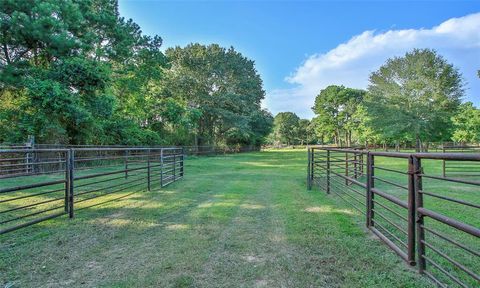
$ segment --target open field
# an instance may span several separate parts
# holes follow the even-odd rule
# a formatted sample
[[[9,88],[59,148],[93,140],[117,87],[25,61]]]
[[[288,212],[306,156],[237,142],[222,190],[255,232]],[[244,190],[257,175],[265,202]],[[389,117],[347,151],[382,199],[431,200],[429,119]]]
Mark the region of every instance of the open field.
[[[339,199],[315,190],[309,193],[305,188],[306,152],[302,151],[271,151],[233,155],[223,157],[193,158],[186,161],[186,174],[183,180],[161,190],[137,193],[123,199],[80,211],[72,221],[58,218],[0,236],[0,283],[12,283],[17,287],[93,287],[315,287],[432,287],[430,283],[406,266],[393,252],[358,225],[362,218]]]

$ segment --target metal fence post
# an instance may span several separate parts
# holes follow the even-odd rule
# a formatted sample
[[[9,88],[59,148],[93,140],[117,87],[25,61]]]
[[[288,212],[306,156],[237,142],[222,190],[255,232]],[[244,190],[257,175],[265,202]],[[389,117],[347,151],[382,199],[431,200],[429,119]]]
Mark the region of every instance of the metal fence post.
[[[360,174],[361,172],[360,176],[363,176],[364,172],[364,155],[363,153],[359,155],[361,156],[360,159]]]
[[[329,194],[330,194],[330,152],[331,151],[327,150],[327,154],[326,173],[326,193]]]
[[[164,150],[162,147],[160,154],[160,163],[161,161],[160,168],[160,186],[162,189],[163,185],[163,173],[164,163],[163,165],[164,161],[164,157],[163,154]]]
[[[307,170],[307,189],[310,190],[312,189],[311,180],[311,148],[307,148],[308,165]]]
[[[150,156],[150,149],[148,149],[147,152],[147,190],[150,191],[151,191],[151,173]]]
[[[185,156],[184,149],[182,146],[181,154],[182,152],[181,157],[181,165],[180,176],[183,177],[184,175],[184,158]]]
[[[358,158],[357,153],[354,152],[354,178],[357,179],[358,177],[358,170],[357,172],[358,166],[358,162],[357,164],[359,157]]]
[[[125,168],[125,179],[129,178],[128,177],[128,163],[129,151],[127,150],[125,150],[125,158],[124,162]]]
[[[374,226],[373,220],[373,216],[374,202],[373,203],[374,196],[372,190],[374,186],[374,177],[373,179],[374,171],[374,156],[368,152],[367,153],[367,168],[366,191],[366,227],[370,227]]]
[[[443,177],[446,177],[446,161],[444,158],[442,161],[442,173]],[[446,154],[445,153],[446,151],[444,145],[442,145],[442,153]]]
[[[68,171],[68,178],[69,178],[68,182],[69,186],[68,191],[69,195],[68,199],[69,207],[68,209],[69,213],[69,218],[73,218],[74,216],[74,172],[75,166],[74,168],[75,158],[75,150],[73,149],[69,149],[67,153],[68,155],[68,160],[69,164]]]
[[[314,171],[315,167],[314,165],[316,160],[315,159],[315,149],[313,148],[312,147],[311,152],[310,175],[310,185],[313,186],[314,175]]]
[[[425,238],[424,223],[424,218],[422,214],[418,213],[418,209],[423,207],[423,194],[421,193],[422,187],[422,178],[421,173],[423,173],[421,163],[421,159],[414,157],[413,160],[415,172],[414,177],[415,204],[416,216],[417,247],[417,261],[418,265],[419,273],[423,274],[426,269],[426,261],[423,255],[425,255],[425,246],[424,242]]]
[[[173,181],[176,181],[176,167],[177,169],[176,165],[177,167],[176,162],[176,155],[174,151],[173,156]]]
[[[348,152],[345,152],[345,177],[348,178],[349,176],[349,156]],[[345,185],[350,185],[350,183],[346,178],[345,181]]]
[[[68,151],[64,152],[65,170],[65,192],[64,209],[65,213],[68,213],[69,211],[69,201],[70,181],[70,156],[70,150],[66,150]]]
[[[415,205],[415,198],[416,190],[415,179],[415,175],[418,171],[415,166],[414,161],[416,157],[412,155],[408,159],[408,201],[407,199],[408,205],[408,213],[407,220],[408,218],[407,237],[408,237],[407,244],[407,250],[408,261],[411,266],[415,266],[415,227],[415,213],[416,208]]]

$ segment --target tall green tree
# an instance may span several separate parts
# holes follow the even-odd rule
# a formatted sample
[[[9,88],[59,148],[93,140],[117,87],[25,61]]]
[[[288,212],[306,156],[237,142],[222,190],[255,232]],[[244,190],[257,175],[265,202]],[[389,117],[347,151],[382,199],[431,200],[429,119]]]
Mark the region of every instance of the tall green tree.
[[[368,113],[376,130],[381,132],[385,138],[401,139],[415,142],[418,151],[422,141],[441,141],[450,138],[451,126],[451,118],[454,114],[464,94],[462,75],[458,70],[435,51],[428,49],[415,49],[404,56],[390,59],[370,76],[368,107]]]
[[[254,143],[260,138],[251,130],[258,129],[253,127],[259,123],[259,117],[264,117],[264,121],[268,122],[269,115],[262,113],[260,104],[265,95],[262,85],[262,81],[256,69],[253,61],[248,59],[233,48],[226,49],[216,44],[209,45],[191,44],[183,48],[179,47],[167,49],[166,54],[171,64],[165,85],[168,94],[186,103],[187,107],[198,109],[201,115],[196,124],[195,141],[196,145],[231,143],[240,143],[249,144]]]
[[[314,106],[312,109],[316,115],[316,121],[320,130],[319,133],[329,138],[333,138],[336,145],[341,146],[352,146],[352,136],[354,131],[358,126],[359,120],[354,117],[357,110],[365,96],[365,91],[357,89],[347,88],[343,86],[331,85],[320,91],[319,95],[316,97]]]
[[[289,112],[281,112],[276,115],[274,119],[273,132],[273,137],[275,141],[288,145],[295,144],[298,136],[299,123],[300,119],[295,113]]]
[[[480,140],[480,110],[474,106],[472,102],[467,102],[460,105],[458,111],[452,118],[453,123],[454,127],[454,131],[451,139],[456,142],[467,143],[478,143]]]
[[[298,122],[297,136],[297,140],[300,145],[308,144],[312,137],[312,135],[310,133],[310,120],[306,119],[300,119]]]
[[[158,47],[161,43],[159,37],[149,37],[142,35],[138,25],[119,16],[117,0],[62,0],[24,1],[2,0],[0,4],[0,100],[1,132],[0,141],[22,141],[28,134],[35,135],[39,142],[104,144],[106,140],[121,143],[124,139],[114,137],[124,132],[112,130],[117,128],[129,130],[130,139],[136,138],[137,143],[146,140],[139,126],[134,125],[117,112],[119,101],[111,84],[118,79],[118,74],[132,65],[131,60],[139,63],[138,59],[149,58],[145,55],[153,51],[159,55]]]

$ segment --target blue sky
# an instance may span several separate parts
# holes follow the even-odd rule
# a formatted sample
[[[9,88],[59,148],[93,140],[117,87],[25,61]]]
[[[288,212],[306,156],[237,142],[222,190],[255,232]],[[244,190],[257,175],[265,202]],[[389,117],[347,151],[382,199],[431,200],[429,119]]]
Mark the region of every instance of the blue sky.
[[[132,19],[142,27],[143,33],[160,35],[164,40],[164,48],[196,42],[205,44],[218,43],[226,47],[233,46],[239,51],[256,62],[257,68],[263,79],[267,95],[264,105],[274,114],[283,111],[292,111],[305,118],[312,117],[311,107],[316,94],[328,84],[340,84],[357,88],[366,88],[369,73],[375,70],[389,57],[402,55],[413,47],[436,49],[461,70],[467,82],[467,99],[480,105],[480,79],[476,78],[476,69],[480,69],[480,1],[383,1],[313,1],[278,1],[211,1],[148,1],[120,0],[120,12],[122,16]]]

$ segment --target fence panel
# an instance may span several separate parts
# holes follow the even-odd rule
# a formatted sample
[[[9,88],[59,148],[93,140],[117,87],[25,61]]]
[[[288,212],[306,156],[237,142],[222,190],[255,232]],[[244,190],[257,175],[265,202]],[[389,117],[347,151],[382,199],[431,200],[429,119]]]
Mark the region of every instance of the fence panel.
[[[161,177],[161,187],[164,187],[182,178],[184,173],[184,156],[183,149],[179,148],[174,148],[172,149],[164,149],[163,152],[161,167],[162,168]]]
[[[166,186],[182,178],[184,174],[184,154],[182,148],[97,148],[47,149],[34,149],[0,150],[0,234],[8,232],[66,214],[72,219],[76,211],[123,198],[140,191],[148,191]]]
[[[368,228],[381,239],[403,259],[411,265],[415,265],[415,239],[414,190],[413,175],[414,169],[412,159],[409,154],[401,153],[369,152],[369,169],[370,175],[368,176],[370,183],[369,190],[367,190],[369,202],[368,206],[369,212],[369,217]]]
[[[443,177],[459,177],[463,178],[467,177],[478,178],[480,177],[480,163],[475,161],[462,161],[454,159],[450,159],[448,160],[442,160],[443,173]],[[472,154],[476,154],[480,153],[480,147],[476,146],[442,146],[442,152],[450,154],[453,153]]]
[[[480,154],[472,153],[467,154],[457,153],[409,153],[357,151],[350,149],[326,148],[310,147],[308,154],[308,187],[317,186],[328,193],[332,192],[339,196],[357,210],[365,213],[366,226],[409,264],[418,266],[419,272],[426,275],[441,287],[476,287],[480,286],[480,214],[480,197],[479,193],[480,177],[470,173],[464,174],[445,175],[445,162],[461,163],[465,167],[474,167],[480,165]],[[362,154],[366,158],[365,173],[360,173],[353,163],[360,164],[360,159],[353,154]],[[364,187],[364,194],[358,193],[357,187]],[[365,198],[366,204],[361,206],[359,200]]]
[[[453,161],[470,167],[479,164],[480,154],[473,154],[447,153],[442,157],[438,155],[420,154],[414,157],[417,166],[421,171],[416,176],[416,194],[417,226],[418,266],[419,272],[426,275],[441,287],[480,287],[480,195],[479,191],[480,177],[473,177],[467,174],[462,177],[458,174],[448,177],[443,177],[438,169],[443,161]]]
[[[8,232],[68,213],[69,179],[68,169],[69,165],[68,160],[69,150],[31,149],[23,149],[21,150],[0,150],[0,234]],[[31,159],[37,159],[35,162]]]

